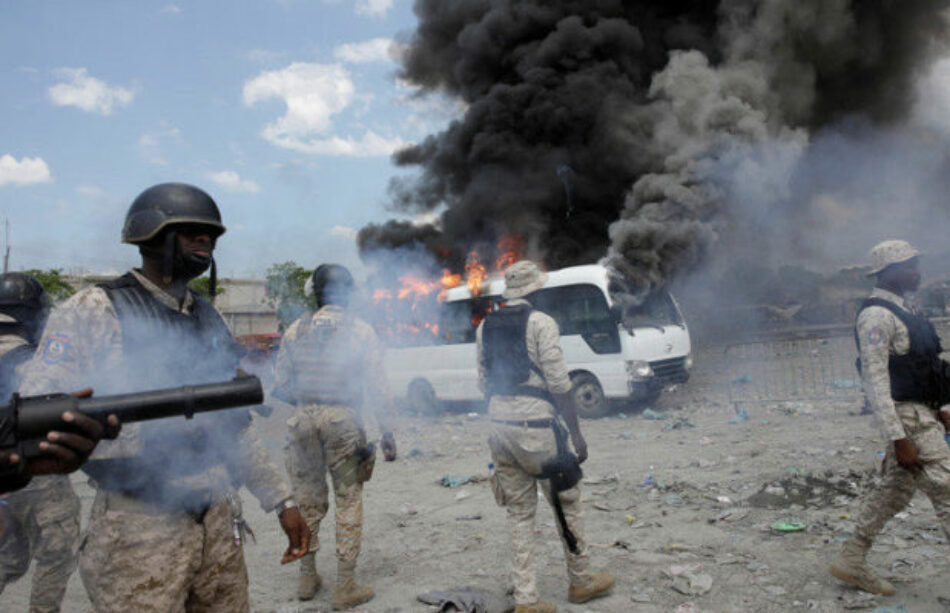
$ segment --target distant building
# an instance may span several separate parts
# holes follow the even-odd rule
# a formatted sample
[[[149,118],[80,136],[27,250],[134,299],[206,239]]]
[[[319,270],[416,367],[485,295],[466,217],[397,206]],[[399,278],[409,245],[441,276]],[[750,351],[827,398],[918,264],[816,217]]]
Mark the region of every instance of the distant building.
[[[264,280],[254,279],[239,279],[223,278],[218,280],[219,288],[225,290],[215,299],[215,305],[224,318],[235,336],[274,333],[278,332],[278,322],[275,309],[267,301]],[[116,277],[114,275],[89,274],[91,275],[70,276],[66,280],[78,290]]]

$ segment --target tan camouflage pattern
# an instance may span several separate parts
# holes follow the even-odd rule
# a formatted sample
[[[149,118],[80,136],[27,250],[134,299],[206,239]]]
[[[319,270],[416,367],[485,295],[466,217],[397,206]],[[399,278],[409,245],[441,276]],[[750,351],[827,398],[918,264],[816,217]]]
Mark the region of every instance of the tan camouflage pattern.
[[[872,306],[861,311],[856,324],[862,370],[862,384],[869,405],[873,412],[886,439],[892,441],[905,438],[906,434],[898,413],[898,406],[902,405],[925,406],[906,402],[896,403],[892,398],[888,363],[891,355],[906,355],[910,350],[910,340],[908,328],[891,312],[884,307]],[[876,287],[871,293],[871,297],[884,299],[906,310],[907,306],[901,297],[891,292]]]
[[[512,571],[516,604],[532,604],[539,600],[534,544],[535,517],[537,505],[537,486],[539,483],[549,504],[553,502],[549,480],[536,480],[533,475],[540,474],[542,465],[556,456],[556,442],[551,428],[530,428],[494,424],[489,440],[495,471],[493,477],[496,499],[507,511],[512,553]],[[559,494],[567,525],[577,539],[579,554],[572,554],[561,536],[570,584],[587,585],[591,579],[588,550],[584,536],[583,509],[579,484]],[[555,518],[554,522],[560,534],[560,526]]]
[[[311,531],[310,551],[319,551],[319,527],[329,508],[328,471],[332,480],[335,498],[336,554],[339,562],[355,564],[360,551],[363,513],[362,500],[362,485],[357,477],[359,461],[356,450],[366,445],[366,438],[361,426],[352,410],[346,407],[329,405],[310,405],[298,408],[288,422],[288,440],[285,457],[287,471],[290,477],[296,502]]]
[[[89,529],[81,549],[80,574],[93,608],[98,613],[127,613],[131,611],[159,611],[171,613],[237,613],[249,611],[248,578],[242,550],[233,540],[231,509],[225,501],[219,501],[212,505],[201,524],[186,513],[162,513],[116,494],[99,491],[92,509]]]
[[[904,240],[886,240],[874,246],[870,251],[870,257],[872,264],[872,270],[867,274],[872,275],[881,271],[885,268],[890,265],[907,261],[914,257],[919,256],[920,252]]]
[[[351,408],[357,410],[359,419],[375,418],[382,433],[392,431],[393,409],[382,359],[382,350],[376,334],[369,324],[350,314],[338,305],[326,305],[313,314],[306,313],[289,327],[283,337],[277,356],[275,370],[275,388],[284,397],[295,399],[298,405],[310,404],[316,399],[345,395],[340,390],[354,385],[362,391],[362,404]],[[320,338],[327,331],[333,331],[334,340],[327,344],[331,350],[326,352]]]
[[[896,460],[893,445],[889,445],[883,464],[883,477],[881,483],[865,497],[858,519],[854,537],[866,550],[887,522],[910,502],[918,488],[926,494],[935,509],[937,517],[948,539],[950,539],[950,449],[944,439],[945,429],[928,407],[911,403],[897,403],[897,412],[907,436],[917,448],[924,469],[916,475],[900,467]]]
[[[183,610],[196,611],[238,611],[247,609],[247,577],[241,549],[233,544],[230,514],[196,526],[190,516],[153,509],[148,514],[108,510],[102,505],[109,494],[99,490],[85,547],[81,548],[80,571],[96,611]],[[70,392],[101,380],[100,373],[124,372],[121,325],[105,290],[90,287],[77,293],[51,313],[36,355],[22,367],[21,393],[28,395],[57,391]],[[269,512],[290,495],[290,490],[262,444],[253,422],[234,444],[245,453],[239,456],[240,466],[216,466],[198,474],[173,480],[174,488],[213,489],[221,499],[232,493],[231,476],[235,474]],[[121,435],[114,441],[101,441],[92,456],[98,459],[136,456],[143,452],[139,424],[124,424]],[[143,283],[164,305],[177,309],[190,309],[190,299],[182,304],[150,283]],[[182,424],[183,429],[191,427],[200,420],[214,420],[214,414],[204,414]]]
[[[533,311],[528,319],[526,333],[528,354],[531,360],[544,374],[544,379],[532,370],[526,384],[547,389],[554,394],[567,393],[572,387],[560,344],[560,330],[554,319],[541,311]],[[549,418],[554,414],[554,407],[548,402],[538,398],[526,396],[502,396],[496,395],[491,398],[489,405],[489,413],[492,419],[519,420],[528,420]],[[486,365],[484,360],[482,334],[484,322],[477,329],[476,334],[479,386],[483,393],[487,391]],[[525,299],[514,299],[506,302],[511,306],[529,304]]]
[[[0,497],[0,594],[7,585],[20,578],[28,571],[31,561],[35,561],[30,600],[30,613],[54,613],[59,611],[65,594],[68,581],[77,564],[80,529],[80,502],[67,477],[62,475],[35,477],[30,484],[22,490]]]

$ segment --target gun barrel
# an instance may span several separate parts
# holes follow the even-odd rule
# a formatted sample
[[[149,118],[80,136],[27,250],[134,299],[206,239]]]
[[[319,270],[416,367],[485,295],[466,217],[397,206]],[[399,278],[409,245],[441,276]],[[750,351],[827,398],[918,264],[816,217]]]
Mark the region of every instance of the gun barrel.
[[[62,394],[20,398],[17,414],[17,435],[21,440],[44,438],[46,433],[61,426],[61,416],[64,411],[75,410],[104,423],[109,414],[115,414],[122,423],[128,423],[181,415],[189,416],[196,413],[260,404],[264,397],[261,382],[256,376],[239,377],[229,381],[107,396],[83,398]]]

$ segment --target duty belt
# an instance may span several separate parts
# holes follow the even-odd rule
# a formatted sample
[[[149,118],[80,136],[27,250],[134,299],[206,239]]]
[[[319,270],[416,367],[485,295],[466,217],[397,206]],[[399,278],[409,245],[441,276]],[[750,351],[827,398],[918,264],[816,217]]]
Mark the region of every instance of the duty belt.
[[[542,388],[531,385],[519,385],[515,387],[504,391],[493,392],[491,395],[511,396],[526,396],[535,398],[546,401],[554,405],[554,400],[553,396],[546,388]]]

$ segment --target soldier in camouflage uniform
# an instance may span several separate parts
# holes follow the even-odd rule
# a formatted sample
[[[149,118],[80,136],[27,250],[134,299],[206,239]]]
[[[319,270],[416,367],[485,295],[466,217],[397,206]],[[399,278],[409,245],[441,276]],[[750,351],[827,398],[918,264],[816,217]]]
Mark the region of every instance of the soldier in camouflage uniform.
[[[580,429],[570,392],[572,387],[561,349],[558,325],[549,315],[531,309],[530,295],[542,288],[547,277],[533,262],[523,260],[510,266],[505,273],[504,308],[488,315],[476,331],[480,388],[489,396],[489,413],[493,426],[489,441],[495,469],[491,484],[498,504],[507,508],[513,554],[513,572],[516,613],[554,613],[556,605],[539,600],[533,542],[538,483],[549,503],[555,506],[554,496],[558,497],[567,528],[577,540],[574,550],[569,546],[562,526],[558,525],[566,558],[569,581],[568,600],[573,603],[580,603],[606,595],[614,583],[613,574],[591,572],[583,530],[583,510],[579,483],[554,495],[548,479],[540,479],[543,466],[557,456],[557,446],[553,427],[560,427],[556,415],[564,417],[579,462],[587,458],[587,446]],[[523,376],[510,380],[513,371],[523,371]]]
[[[363,482],[371,475],[374,450],[367,442],[362,420],[364,411],[376,412],[382,434],[381,443],[387,462],[396,458],[395,441],[389,424],[390,404],[377,336],[370,326],[346,311],[354,283],[348,271],[340,265],[324,264],[315,270],[310,283],[317,309],[315,313],[308,312],[292,324],[285,334],[277,357],[274,395],[299,407],[288,422],[289,430],[286,463],[295,494],[313,535],[310,553],[302,559],[298,597],[302,600],[313,599],[322,581],[316,570],[314,553],[319,549],[318,529],[328,510],[329,500],[326,473],[332,478],[335,501],[336,548],[338,567],[334,598],[334,610],[346,609],[368,601],[374,597],[373,588],[355,583],[355,569],[361,543]]]
[[[236,488],[245,484],[265,509],[278,511],[280,523],[290,542],[283,561],[295,560],[309,545],[309,533],[289,490],[258,439],[250,413],[243,409],[197,415],[193,420],[169,419],[131,425],[118,440],[101,445],[84,467],[96,489],[89,528],[80,552],[80,575],[96,612],[163,611],[249,611],[248,580],[240,537],[244,527]],[[187,288],[186,282],[208,269],[216,240],[224,231],[216,204],[205,192],[185,184],[162,184],[146,190],[132,203],[123,232],[123,241],[140,246],[144,266],[110,282],[78,292],[51,315],[36,356],[24,365],[21,392],[26,395],[91,386],[101,393],[119,393],[214,381],[233,377],[238,358],[230,332],[212,305]]]
[[[5,586],[21,577],[28,571],[31,561],[35,559],[36,566],[32,579],[30,613],[49,613],[59,611],[69,578],[76,568],[80,525],[80,504],[67,475],[50,475],[35,478],[24,489],[0,498],[0,594]],[[34,353],[46,319],[48,304],[46,292],[38,280],[24,273],[8,273],[0,276],[0,402],[6,402],[17,389],[19,381],[15,370]]]
[[[868,401],[889,443],[883,464],[882,482],[865,496],[854,534],[845,544],[842,553],[829,570],[833,576],[874,594],[894,594],[893,585],[875,574],[866,562],[867,553],[884,525],[910,502],[919,487],[930,499],[946,535],[950,538],[950,451],[943,437],[950,425],[950,407],[940,407],[943,394],[934,385],[934,366],[939,365],[940,341],[932,325],[905,302],[904,294],[919,287],[918,251],[904,241],[891,240],[880,243],[871,250],[876,287],[859,312],[856,327],[863,387]]]

